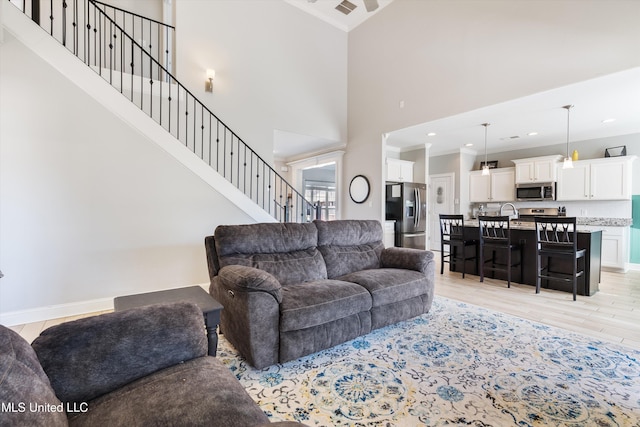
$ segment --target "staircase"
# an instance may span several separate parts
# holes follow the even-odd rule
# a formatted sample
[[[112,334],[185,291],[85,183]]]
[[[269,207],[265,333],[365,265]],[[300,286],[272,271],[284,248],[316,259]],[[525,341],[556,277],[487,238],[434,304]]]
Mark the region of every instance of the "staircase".
[[[135,126],[144,130],[155,142],[258,221],[307,222],[315,218],[315,208],[278,173],[172,75],[174,28],[164,24],[94,0],[52,0],[48,2],[21,0],[8,0],[34,23],[23,24],[8,15],[4,23],[7,27],[37,24],[110,86],[109,90],[118,92],[128,100],[128,109],[135,108],[137,114],[144,113],[146,120],[137,120]],[[97,98],[106,99],[110,94],[102,93],[101,82],[94,77],[83,82],[79,78],[73,81]],[[50,57],[49,61],[62,72],[68,75],[68,64]],[[47,49],[42,47],[45,41],[32,41],[32,49],[40,44],[41,54],[47,61]],[[131,120],[132,114],[127,114],[121,105],[113,108],[124,119]]]

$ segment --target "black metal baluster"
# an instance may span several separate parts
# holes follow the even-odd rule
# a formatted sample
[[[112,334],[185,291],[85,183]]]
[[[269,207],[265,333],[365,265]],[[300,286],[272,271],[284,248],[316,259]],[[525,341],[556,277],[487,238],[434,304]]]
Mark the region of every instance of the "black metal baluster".
[[[99,57],[98,72],[101,76],[102,74],[102,19],[98,20],[97,38],[99,38],[98,43],[99,50],[98,59]]]
[[[73,24],[74,34],[74,53],[77,57],[79,53],[79,33],[78,35],[79,27],[78,2],[78,0],[74,0],[74,20]]]
[[[216,172],[219,172],[219,161],[220,157],[219,152],[219,145],[220,141],[219,136],[219,130],[220,124],[219,120],[217,120],[216,139],[216,169],[215,167]]]
[[[189,113],[188,108],[189,108],[188,101],[188,93],[185,88],[184,92],[185,91],[186,92],[185,97],[185,146],[189,147],[188,146],[188,117]]]
[[[51,0],[50,3],[50,17],[49,15],[50,23],[50,35],[53,36],[53,23],[54,19],[53,12],[53,0]]]
[[[97,10],[94,8],[93,35],[94,39],[94,58],[93,65],[96,67],[99,61],[98,54],[99,56],[98,43],[98,21]]]
[[[229,180],[233,185],[233,177],[234,153],[234,149],[233,145],[234,141],[234,135],[232,131],[228,128],[227,128],[230,138],[230,148],[229,167],[230,171],[229,176]]]
[[[63,0],[62,5],[62,12],[61,10],[62,16],[62,45],[66,47],[66,35],[67,31],[66,22],[66,14],[67,4],[66,0]]]
[[[169,27],[165,27],[165,50],[166,54],[165,67],[169,72],[173,72],[173,71],[169,66]]]
[[[247,166],[246,153],[246,145],[244,146],[243,161],[243,193],[246,194],[246,170]]]
[[[208,148],[208,163],[210,167],[211,165],[211,157],[212,153],[211,153],[212,133],[212,116],[213,115],[209,114],[209,129]]]
[[[120,30],[120,92],[123,93],[124,87],[123,89],[124,81],[124,75],[125,67],[124,63],[125,59],[125,42],[124,44],[125,37],[123,30]],[[123,20],[124,22],[124,18],[123,16]]]
[[[262,174],[263,178],[262,183],[262,193],[261,191],[262,197],[262,208],[264,211],[265,207],[265,182],[264,175],[265,177],[265,172],[264,161],[262,164]]]
[[[226,179],[227,176],[226,171],[226,158],[227,158],[226,154],[227,150],[226,151],[227,142],[226,144],[227,136],[227,129],[225,125],[224,130],[224,137],[223,156],[223,175]]]
[[[130,86],[130,101],[135,103],[134,98],[134,89],[133,91],[134,83],[134,65],[135,61],[134,56],[135,47],[135,43],[133,39],[131,39],[131,52],[130,73],[130,81],[131,79]]]
[[[204,106],[200,103],[201,109],[201,150],[200,157],[203,161],[204,159],[204,127],[205,129],[204,122]]]
[[[193,124],[193,149],[194,155],[196,152],[196,136],[197,138],[196,131],[196,125],[197,127],[196,118],[196,100],[194,96],[193,99],[193,120],[192,118]]]
[[[109,45],[108,44],[109,50],[109,81],[111,85],[112,83],[113,71],[113,37],[114,37],[113,30],[113,24],[109,23],[110,34]]]
[[[171,126],[172,122],[171,115],[171,103],[172,99],[171,94],[171,79],[169,75],[168,78],[168,89],[169,93],[168,98],[168,123],[169,133],[171,133]]]
[[[161,29],[157,24],[156,26],[156,33],[157,38],[156,43],[156,52],[158,65],[160,65],[162,58],[160,50],[161,46]],[[159,75],[160,77],[159,71],[159,67],[158,69],[158,78],[155,80],[160,80]]]
[[[158,70],[159,76],[158,80],[159,90],[159,115],[160,119],[159,123],[162,127],[162,121],[163,115],[162,117],[163,96],[163,85],[162,70],[160,67]]]

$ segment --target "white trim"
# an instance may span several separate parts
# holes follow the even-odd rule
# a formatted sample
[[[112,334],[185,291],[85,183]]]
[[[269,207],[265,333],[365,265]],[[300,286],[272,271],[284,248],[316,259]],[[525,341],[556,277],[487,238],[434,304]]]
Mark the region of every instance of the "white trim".
[[[99,299],[60,304],[2,313],[0,313],[0,324],[7,326],[19,325],[81,315],[98,312],[112,310],[114,309],[113,302],[115,297],[108,297]],[[209,283],[202,283],[193,285],[201,286],[205,291],[209,291]],[[144,292],[151,292],[176,288],[174,286],[163,289],[149,290]]]
[[[61,304],[3,313],[0,313],[0,324],[8,326],[37,322],[95,312],[109,310],[113,310],[113,298],[103,298],[100,299]]]
[[[640,271],[640,264],[634,263],[626,263],[626,265],[625,266],[629,269],[627,270],[634,271]]]

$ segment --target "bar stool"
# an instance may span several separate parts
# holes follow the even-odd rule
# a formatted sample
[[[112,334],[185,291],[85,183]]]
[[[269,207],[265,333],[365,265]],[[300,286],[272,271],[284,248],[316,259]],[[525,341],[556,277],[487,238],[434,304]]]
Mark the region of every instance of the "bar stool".
[[[576,217],[565,217],[551,218],[535,217],[537,255],[536,260],[537,275],[536,282],[536,293],[540,293],[541,279],[559,281],[573,284],[573,300],[576,300],[578,276],[584,276],[584,268],[586,249],[577,250]],[[565,260],[565,270],[551,270],[551,259],[560,260]],[[578,262],[579,258],[583,258],[582,269],[578,271]],[[566,261],[570,262],[571,268],[566,268]],[[541,260],[546,257],[546,266]]]
[[[464,239],[464,219],[463,215],[452,215],[440,214],[441,244],[441,275],[444,271],[444,262],[455,265],[457,261],[462,261],[462,278],[465,278],[466,266],[466,261],[477,259],[477,239]],[[470,256],[467,255],[467,247],[475,246],[474,254]],[[445,255],[444,250],[446,244],[448,247],[448,255]]]
[[[479,224],[479,240],[480,244],[479,255],[480,282],[484,282],[485,269],[493,272],[493,277],[495,277],[495,271],[503,271],[507,273],[508,288],[510,288],[511,280],[511,275],[513,267],[520,267],[520,281],[522,281],[523,274],[522,255],[522,244],[512,243],[511,239],[510,220],[510,216],[478,216]],[[485,251],[491,251],[491,259],[485,260]],[[500,253],[506,254],[506,262],[498,258]],[[514,258],[514,252],[518,253],[517,262]],[[488,262],[491,266],[487,266]]]

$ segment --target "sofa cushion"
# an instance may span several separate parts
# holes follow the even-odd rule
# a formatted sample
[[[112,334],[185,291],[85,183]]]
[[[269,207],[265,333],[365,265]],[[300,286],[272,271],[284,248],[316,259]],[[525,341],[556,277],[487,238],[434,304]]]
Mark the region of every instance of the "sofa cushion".
[[[317,246],[318,239],[317,228],[313,223],[258,223],[260,224],[237,225],[219,225],[215,231],[215,244],[218,257],[240,254],[271,253],[281,253],[299,251]]]
[[[380,268],[380,269],[360,271],[341,276],[340,280],[356,283],[368,290],[372,297],[372,306],[377,307],[400,301],[407,300],[417,296],[429,293],[430,286],[429,279],[423,274],[417,271],[391,268]]]
[[[350,220],[343,220],[339,221],[315,221],[318,231],[318,239],[319,249],[325,260],[328,278],[333,279],[349,273],[366,269],[372,269],[380,267],[380,259],[384,246],[382,242],[382,229],[379,221],[369,220],[364,221]]]
[[[185,303],[153,305],[90,317],[54,326],[43,331],[32,345],[59,398],[66,402],[85,402],[112,391],[130,382],[172,365],[207,354],[207,343],[202,312],[195,304]]]
[[[0,403],[3,405],[0,412],[0,425],[5,426],[67,426],[67,420],[65,412],[56,412],[49,410],[36,410],[41,406],[51,408],[51,407],[64,409],[60,401],[56,396],[50,383],[42,368],[34,351],[29,343],[12,330],[0,325]]]
[[[371,310],[371,296],[364,288],[354,283],[334,280],[321,280],[305,283],[290,285],[283,288],[283,296],[280,308],[280,332],[303,329],[326,323],[364,311]]]
[[[269,272],[283,285],[323,279],[328,278],[324,260],[317,248],[317,229],[313,223],[298,224],[292,223],[264,223],[258,224],[227,226],[217,226],[215,233],[215,243],[219,269],[232,264],[257,268]]]
[[[314,223],[318,231],[318,246],[330,246],[334,245],[347,246],[361,245],[381,242],[383,239],[383,231],[380,222],[375,220],[350,220],[322,221],[316,220]]]
[[[69,419],[70,426],[164,426],[168,425],[236,427],[255,426],[268,423],[268,418],[246,392],[242,386],[225,365],[213,357],[201,357],[165,369],[131,383],[109,394],[89,402],[88,412],[72,414]]]
[[[220,267],[235,265],[250,267],[265,271],[269,273],[276,278],[281,285],[325,279],[327,278],[327,272],[324,259],[316,247],[293,252],[277,253],[240,254],[232,255],[221,258]]]

